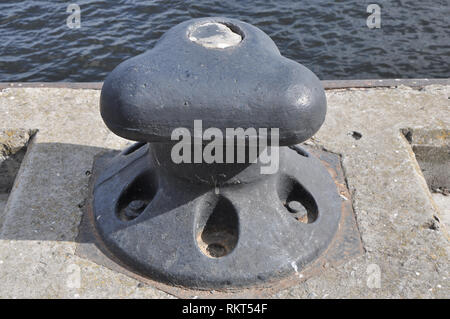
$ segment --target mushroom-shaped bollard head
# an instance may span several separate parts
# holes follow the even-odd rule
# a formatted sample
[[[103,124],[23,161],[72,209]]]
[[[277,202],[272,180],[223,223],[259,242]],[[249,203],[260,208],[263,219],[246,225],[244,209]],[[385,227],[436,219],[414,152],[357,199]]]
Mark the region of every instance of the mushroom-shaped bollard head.
[[[123,62],[110,73],[104,83],[101,95],[101,114],[107,126],[116,134],[127,139],[151,142],[169,143],[174,129],[181,127],[193,130],[194,120],[202,119],[204,128],[213,127],[222,130],[225,137],[225,128],[279,128],[279,146],[297,144],[311,137],[322,125],[326,112],[326,97],[319,79],[306,67],[282,56],[273,41],[260,29],[238,20],[222,18],[202,18],[184,22],[172,28],[147,52]]]

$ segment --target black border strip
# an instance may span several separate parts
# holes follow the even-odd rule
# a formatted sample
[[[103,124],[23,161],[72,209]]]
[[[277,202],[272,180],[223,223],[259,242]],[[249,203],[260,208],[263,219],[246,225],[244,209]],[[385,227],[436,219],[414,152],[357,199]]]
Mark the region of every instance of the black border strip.
[[[429,308],[439,312],[439,305],[445,311],[448,300],[387,300],[383,299],[373,300],[283,300],[278,299],[266,300],[181,300],[155,300],[1,300],[2,311],[9,305],[17,316],[22,312],[28,316],[29,306],[33,308],[34,312],[39,311],[39,306],[45,307],[43,314],[49,315],[58,311],[57,306],[64,307],[59,314],[65,314],[69,310],[72,316],[85,316],[87,312],[83,304],[90,304],[95,307],[88,309],[91,315],[96,311],[104,317],[107,312],[122,312],[128,316],[142,309],[148,318],[159,318],[158,313],[161,313],[163,318],[191,319],[196,318],[284,318],[286,313],[290,313],[292,318],[307,316],[323,317],[331,315],[348,317],[354,315],[359,318],[367,317],[366,313],[370,313],[373,318],[384,317],[392,312],[391,307],[397,306],[403,317],[412,315]],[[198,309],[208,309],[207,306],[215,308],[214,314]],[[362,311],[354,306],[361,306]]]

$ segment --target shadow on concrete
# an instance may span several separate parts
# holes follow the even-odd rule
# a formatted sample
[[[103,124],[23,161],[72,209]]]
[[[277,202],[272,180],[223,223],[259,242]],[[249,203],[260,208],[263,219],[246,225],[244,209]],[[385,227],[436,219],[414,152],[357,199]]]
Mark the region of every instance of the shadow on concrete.
[[[41,143],[32,141],[29,145],[13,184],[4,212],[0,211],[0,240],[66,241],[75,242],[77,237],[81,216],[85,214],[89,180],[91,176],[92,166],[95,155],[112,151],[112,149],[74,144],[58,143]],[[6,180],[5,176],[0,175],[0,179]]]
[[[0,212],[0,240],[62,241],[84,243],[93,243],[97,242],[92,214],[88,211],[90,202],[90,180],[94,178],[94,162],[99,170],[108,166],[111,158],[121,151],[106,148],[66,143],[41,143],[32,141],[29,146],[22,162],[11,192],[4,212]],[[184,184],[170,189],[176,193],[177,201],[171,200],[172,194],[165,192],[157,192],[146,208],[149,212],[132,221],[121,224],[119,228],[125,228],[149,218],[154,218],[161,214],[173,213],[178,207],[183,206],[205,193],[215,188],[210,186],[187,189]],[[104,194],[104,201],[108,200],[108,194]],[[178,183],[173,179],[174,184]]]

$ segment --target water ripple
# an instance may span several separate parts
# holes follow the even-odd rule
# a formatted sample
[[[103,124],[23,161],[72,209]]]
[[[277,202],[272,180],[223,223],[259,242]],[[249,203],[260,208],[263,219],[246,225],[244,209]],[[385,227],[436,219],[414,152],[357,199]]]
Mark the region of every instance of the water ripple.
[[[450,0],[415,0],[376,1],[382,8],[382,28],[371,30],[366,26],[366,7],[371,1],[276,0],[216,1],[190,0],[186,1],[140,1],[74,0],[81,8],[81,29],[69,29],[66,25],[68,1],[4,1],[0,5],[0,81],[102,81],[108,72],[123,60],[141,53],[151,48],[159,37],[171,27],[187,19],[209,16],[224,16],[241,19],[257,26],[270,35],[284,55],[308,66],[322,79],[403,78],[441,78],[450,76],[450,36],[449,32]]]

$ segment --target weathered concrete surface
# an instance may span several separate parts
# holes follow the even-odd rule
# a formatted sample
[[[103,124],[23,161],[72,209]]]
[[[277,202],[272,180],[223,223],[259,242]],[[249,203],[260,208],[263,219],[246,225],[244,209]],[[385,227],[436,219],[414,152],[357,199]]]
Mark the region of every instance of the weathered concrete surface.
[[[320,145],[328,150],[341,154],[349,188],[352,193],[354,207],[366,254],[339,266],[326,267],[321,275],[278,293],[274,297],[302,298],[365,297],[450,298],[449,241],[446,226],[440,222],[442,212],[434,202],[411,147],[401,131],[405,128],[432,130],[448,130],[450,126],[450,86],[428,86],[419,91],[406,87],[385,89],[331,90],[327,92],[329,109],[325,123],[319,132],[308,142]],[[89,90],[30,88],[4,89],[0,94],[0,128],[39,129],[27,151],[4,212],[0,208],[0,297],[145,297],[150,298],[171,297],[165,293],[74,255],[75,243],[88,181],[93,156],[105,148],[122,149],[128,142],[109,132],[101,120],[98,109],[99,91]],[[359,132],[363,137],[357,139],[353,131]]]
[[[85,197],[88,178],[86,172],[91,169],[93,156],[104,148],[123,148],[127,141],[116,137],[105,128],[99,115],[98,109],[99,91],[36,89],[3,90],[0,94],[0,127],[13,128],[39,129],[28,150],[9,198],[7,208],[0,217],[0,298],[19,297],[51,297],[146,297],[157,298],[170,296],[147,286],[138,289],[139,282],[114,272],[88,261],[74,256],[76,238],[81,215],[81,206]]]

